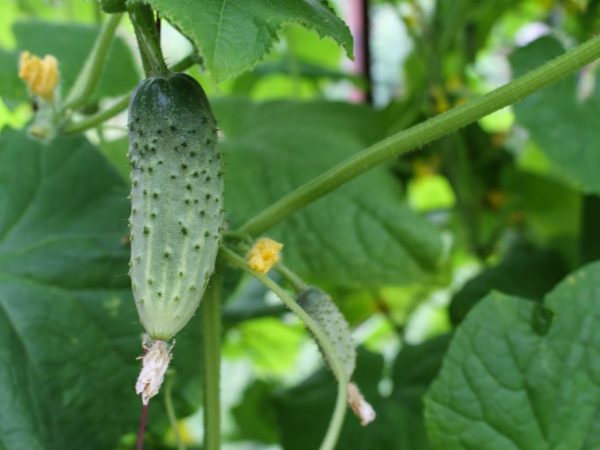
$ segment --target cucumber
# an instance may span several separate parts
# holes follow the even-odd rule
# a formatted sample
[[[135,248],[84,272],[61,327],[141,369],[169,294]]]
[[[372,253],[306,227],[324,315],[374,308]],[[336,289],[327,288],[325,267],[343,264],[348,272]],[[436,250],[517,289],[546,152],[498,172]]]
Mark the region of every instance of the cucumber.
[[[134,91],[129,106],[129,154],[131,169],[131,200],[130,231],[131,247],[130,274],[136,307],[145,330],[152,339],[167,341],[185,326],[197,309],[214,267],[223,228],[224,219],[221,156],[217,148],[217,133],[216,122],[203,89],[192,77],[180,72],[162,77],[152,77],[141,82]]]
[[[343,363],[347,379],[350,380],[354,371],[356,363],[356,352],[349,325],[341,312],[328,294],[317,287],[311,286],[300,293],[297,298],[298,303],[318,324],[324,333],[334,346],[335,352],[337,356]],[[325,358],[331,369],[331,362]]]
[[[349,325],[340,310],[327,293],[316,287],[310,285],[297,296],[297,302],[318,324],[333,346],[337,357],[343,364],[346,380],[338,380],[338,382],[346,382],[348,391],[348,403],[355,415],[359,418],[361,425],[365,426],[374,420],[376,416],[375,410],[366,400],[355,383],[350,382],[356,366],[356,352]],[[330,369],[335,373],[332,368],[332,363],[321,350]]]

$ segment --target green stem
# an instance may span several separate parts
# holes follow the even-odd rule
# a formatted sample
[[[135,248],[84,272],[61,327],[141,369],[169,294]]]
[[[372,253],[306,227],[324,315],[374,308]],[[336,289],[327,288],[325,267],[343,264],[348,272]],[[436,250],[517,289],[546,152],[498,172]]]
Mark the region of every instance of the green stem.
[[[459,106],[413,127],[393,135],[375,144],[343,162],[286,195],[249,220],[237,231],[255,236],[264,232],[297,210],[309,204],[349,181],[388,160],[425,145],[459,129],[495,111],[512,104],[537,91],[563,78],[600,57],[600,36],[597,36],[566,53],[499,88],[481,97]]]
[[[167,375],[167,379],[165,385],[165,394],[164,396],[165,406],[170,424],[173,431],[177,447],[178,450],[186,450],[181,437],[178,426],[178,421],[175,412],[172,399],[172,395],[173,373],[168,371]]]
[[[193,53],[188,55],[176,63],[169,67],[169,72],[181,72],[196,64],[200,64],[202,62],[202,58],[195,53]]]
[[[65,134],[74,134],[85,131],[89,129],[97,127],[109,119],[124,111],[128,107],[130,95],[127,95],[122,97],[114,104],[110,107],[95,114],[79,121],[69,123],[63,127],[62,132]]]
[[[155,23],[153,11],[149,5],[137,2],[128,8],[129,16],[134,28],[145,71],[147,76],[163,76],[167,74],[168,70],[163,58],[158,31]]]
[[[300,292],[306,289],[307,287],[306,283],[294,272],[284,264],[280,262],[275,266],[275,270],[281,275],[293,286],[296,291]]]
[[[113,14],[109,19],[102,27],[93,47],[76,81],[68,95],[63,106],[63,110],[74,110],[84,105],[91,95],[100,77],[116,29],[122,17],[122,14]]]
[[[203,376],[204,410],[204,450],[220,450],[220,377],[221,349],[221,313],[220,309],[222,281],[220,275],[214,274],[202,301],[203,351]]]
[[[107,120],[127,109],[131,95],[125,95],[110,107],[93,115],[79,121],[69,123],[63,127],[62,132],[65,134],[74,134],[88,130],[97,127]],[[172,66],[170,70],[174,72],[184,71],[196,63],[197,63],[197,58],[192,55],[189,55],[177,63]]]
[[[347,390],[348,380],[342,363],[336,354],[334,346],[319,326],[305,311],[282,287],[265,275],[254,271],[250,267],[243,258],[230,250],[222,246],[220,250],[220,253],[228,263],[252,275],[278,296],[282,301],[293,313],[297,315],[310,331],[319,345],[325,357],[329,363],[338,383],[338,389],[337,398],[333,414],[325,437],[320,447],[320,450],[333,450],[336,444],[343,424],[347,406],[347,398],[348,394]]]

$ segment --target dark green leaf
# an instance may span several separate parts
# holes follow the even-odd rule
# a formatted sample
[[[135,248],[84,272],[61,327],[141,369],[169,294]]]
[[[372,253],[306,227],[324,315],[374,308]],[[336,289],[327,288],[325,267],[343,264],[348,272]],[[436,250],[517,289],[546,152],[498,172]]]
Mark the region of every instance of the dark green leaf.
[[[140,402],[133,389],[139,368],[136,358],[141,352],[141,328],[133,305],[127,268],[129,249],[123,242],[129,208],[126,183],[90,143],[81,137],[58,139],[46,146],[29,139],[24,133],[5,131],[0,137],[0,333],[3,344],[0,348],[0,401],[11,408],[0,409],[0,448],[65,449],[75,448],[100,449],[112,448],[122,432],[135,430]],[[190,414],[199,405],[198,376],[200,366],[198,321],[192,321],[178,336],[172,365],[176,373],[174,393],[179,414]],[[165,430],[166,417],[159,398],[151,409],[151,428]]]
[[[595,431],[599,428],[600,392],[600,329],[597,324],[600,313],[600,263],[589,265],[567,277],[546,299],[544,306],[501,294],[492,294],[477,305],[458,329],[445,358],[440,374],[426,398],[426,415],[428,431],[434,448],[446,450],[532,450],[597,448]]]
[[[517,121],[529,131],[532,138],[555,166],[564,176],[572,180],[585,191],[591,193],[600,193],[600,178],[597,173],[597,167],[600,167],[600,146],[597,136],[597,118],[600,114],[600,89],[595,89],[588,98],[578,100],[578,79],[574,75],[547,88],[527,98],[514,106]],[[538,40],[514,53],[511,59],[515,77],[564,52],[562,46],[554,39],[546,37]]]
[[[20,100],[25,99],[27,95],[25,83],[18,78],[18,55],[14,52],[6,51],[0,48],[0,91],[2,98],[7,104],[7,106],[11,107]]]
[[[394,386],[393,396],[404,403],[408,403],[418,411],[421,411],[421,398],[430,384],[439,372],[442,360],[447,350],[450,339],[448,335],[444,335],[432,339],[418,345],[405,344],[395,360],[393,369],[392,378]]]
[[[507,193],[507,197],[517,216],[522,216],[522,221],[533,241],[541,245],[557,249],[573,267],[578,264],[578,236],[581,224],[581,195],[579,191],[570,187],[550,176],[516,170],[506,170],[502,182],[503,190]]]
[[[510,250],[503,260],[497,265],[486,270],[468,282],[453,298],[450,307],[450,315],[453,323],[456,324],[463,320],[472,307],[492,291],[498,291],[506,294],[518,296],[528,299],[541,301],[546,294],[566,275],[568,270],[562,257],[555,251],[547,249],[539,249],[524,245],[518,245]]]
[[[583,263],[591,262],[600,259],[600,238],[598,231],[600,228],[600,197],[596,195],[586,195],[583,200],[582,209],[581,246],[581,259]]]
[[[420,281],[436,267],[441,258],[442,246],[439,234],[435,227],[408,208],[402,199],[397,181],[384,169],[376,169],[296,213],[269,233],[284,243],[284,259],[299,273],[314,281],[324,280],[331,284],[359,286]],[[231,100],[214,102],[217,116],[226,136],[221,145],[225,153],[226,185],[226,203],[231,225],[235,227],[275,200],[382,137],[377,114],[369,109],[344,104],[321,102],[310,103],[274,102],[259,104]]]
[[[6,130],[0,137],[0,332],[3,345],[0,349],[0,402],[7,407],[0,409],[0,443],[6,448],[54,449],[63,450],[69,448],[106,449],[114,445],[121,432],[131,426],[139,402],[132,388],[137,373],[136,354],[139,349],[140,327],[135,319],[126,270],[129,249],[120,242],[124,234],[128,207],[124,184],[87,141],[80,137],[57,140],[47,147],[30,140],[22,133]]]
[[[244,393],[241,401],[233,408],[232,413],[235,419],[238,429],[235,435],[239,439],[256,441],[273,444],[278,442],[278,437],[276,431],[276,417],[272,406],[270,397],[274,388],[272,385],[264,381],[259,380],[249,386]]]
[[[302,450],[318,448],[325,434],[334,406],[337,388],[334,378],[328,370],[321,370],[294,388],[275,395],[274,401],[276,415],[283,450]],[[378,419],[366,428],[361,427],[357,418],[348,412],[340,440],[336,448],[338,450],[379,450],[391,448],[379,445],[379,441],[386,438],[379,427],[383,422]],[[382,400],[376,388],[383,375],[383,359],[380,355],[362,350],[358,352],[357,366],[354,379],[359,386],[365,397],[374,407],[377,412],[381,413],[380,407]]]
[[[355,380],[378,414],[374,422],[366,427],[360,426],[357,419],[349,412],[336,450],[429,450],[422,417],[422,396],[438,371],[449,340],[446,335],[418,345],[406,345],[399,353],[395,361],[391,381],[394,387],[390,396],[382,396],[377,389],[383,377],[383,362],[380,356],[359,349]],[[320,371],[297,387],[275,397],[275,405],[283,447],[286,450],[317,448],[323,436],[334,404],[336,388],[331,375],[324,371]]]
[[[203,57],[208,69],[216,79],[221,80],[237,75],[251,68],[264,57],[277,39],[277,35],[282,26],[288,23],[297,23],[315,31],[324,37],[329,37],[345,48],[348,54],[352,54],[352,38],[349,30],[330,8],[325,1],[291,0],[274,5],[266,0],[254,0],[242,3],[225,0],[204,0],[193,2],[166,0],[149,0],[150,4],[164,17],[191,39]]]

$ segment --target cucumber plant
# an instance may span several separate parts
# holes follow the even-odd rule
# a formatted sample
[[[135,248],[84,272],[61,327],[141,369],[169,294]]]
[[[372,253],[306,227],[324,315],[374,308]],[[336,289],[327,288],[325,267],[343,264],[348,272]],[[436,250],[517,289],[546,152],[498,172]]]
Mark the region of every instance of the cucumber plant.
[[[113,15],[105,25],[85,67],[63,106],[57,110],[56,132],[66,134],[81,132],[100,124],[129,105],[129,155],[131,167],[130,272],[133,295],[140,320],[148,336],[142,371],[136,387],[145,405],[157,393],[171,358],[171,347],[177,334],[193,317],[202,301],[211,305],[202,312],[204,325],[205,390],[206,449],[219,449],[219,326],[220,322],[219,295],[205,295],[215,268],[218,252],[232,266],[250,273],[277,295],[304,323],[317,342],[326,362],[338,381],[338,395],[334,413],[321,446],[322,450],[335,448],[348,402],[364,424],[373,419],[374,413],[351,382],[356,366],[356,355],[349,326],[329,295],[318,287],[308,287],[292,272],[280,265],[279,270],[295,291],[295,297],[271,278],[253,268],[241,255],[247,250],[243,243],[251,242],[296,211],[383,162],[433,141],[520,99],[571,73],[600,56],[600,38],[593,39],[568,53],[499,89],[377,143],[286,195],[230,233],[224,233],[225,221],[223,174],[218,144],[216,121],[204,90],[194,78],[177,70],[168,70],[160,49],[160,28],[151,6],[138,1],[102,0],[99,4],[102,10]],[[135,89],[130,98],[122,98],[114,106],[79,121],[76,115],[88,101],[98,79],[104,58],[121,14],[127,9],[135,30],[146,77]],[[172,7],[159,0],[149,0],[151,4],[166,18]],[[185,32],[188,22],[173,23]],[[214,63],[217,47],[210,56]]]

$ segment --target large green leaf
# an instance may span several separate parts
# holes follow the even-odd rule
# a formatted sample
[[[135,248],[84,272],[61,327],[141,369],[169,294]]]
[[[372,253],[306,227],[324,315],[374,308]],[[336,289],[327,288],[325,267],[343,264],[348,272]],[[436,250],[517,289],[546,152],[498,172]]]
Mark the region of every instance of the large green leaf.
[[[22,132],[6,131],[0,135],[0,336],[0,403],[0,448],[57,449],[75,448],[106,449],[113,445],[121,432],[131,426],[138,401],[132,387],[137,371],[135,360],[141,328],[137,323],[129,292],[129,281],[126,273],[128,250],[121,242],[124,233],[128,208],[124,183],[86,140],[80,137],[56,140],[49,147],[30,140]]]
[[[14,89],[15,85],[23,85],[22,81],[18,79],[18,52],[26,50],[41,56],[48,54],[52,54],[58,59],[61,78],[61,85],[63,97],[68,93],[84,63],[92,47],[99,29],[94,26],[70,23],[55,23],[38,20],[29,20],[25,22],[16,22],[13,27],[16,40],[16,51],[11,53],[7,52],[0,53],[0,61],[6,63],[0,65],[0,91],[4,99],[21,101],[25,99],[25,89]],[[130,50],[122,39],[117,37],[113,42],[97,87],[93,95],[94,99],[118,96],[129,92],[139,79],[139,75]]]
[[[600,194],[600,178],[596,170],[600,165],[600,142],[597,135],[597,118],[600,114],[600,90],[596,88],[588,98],[578,100],[578,81],[576,76],[571,76],[527,98],[514,106],[517,121],[529,131],[532,138],[541,148],[555,167],[559,171],[587,192]],[[538,40],[514,53],[511,59],[515,77],[562,53],[563,49],[557,40],[545,37]]]
[[[403,201],[397,182],[385,169],[377,169],[351,182],[293,215],[269,233],[284,243],[284,256],[287,262],[302,275],[314,281],[326,281],[331,285],[375,286],[385,283],[399,283],[420,280],[438,264],[442,251],[441,239],[435,227],[407,207]],[[239,100],[223,100],[213,103],[225,136],[222,146],[225,153],[226,189],[226,206],[231,226],[235,227],[275,200],[381,137],[378,115],[370,109],[343,104],[323,102],[301,103],[283,101],[257,104]]]
[[[600,426],[600,330],[598,323],[600,315],[600,264],[596,263],[587,266],[571,275],[547,296],[544,306],[521,299],[493,293],[476,306],[458,329],[445,358],[440,374],[426,398],[426,417],[429,434],[434,448],[446,450],[559,450],[598,449],[598,430]]]
[[[317,32],[322,36],[330,37],[345,48],[348,53],[352,53],[352,37],[346,25],[337,17],[324,0],[290,0],[274,4],[267,0],[248,0],[241,3],[228,0],[199,0],[192,2],[180,0],[147,0],[164,17],[191,39],[203,57],[208,69],[216,79],[221,80],[237,75],[252,67],[263,58],[273,45],[282,26],[288,23],[298,23]]]

